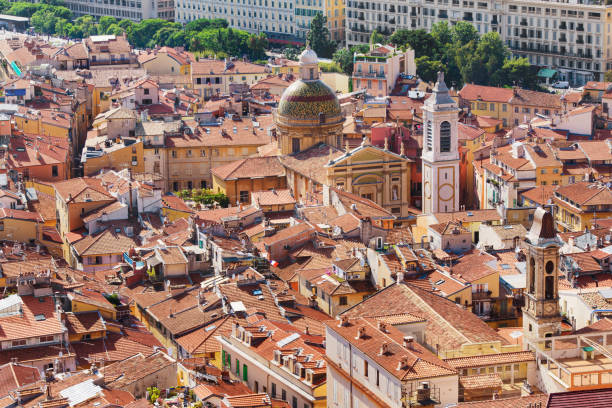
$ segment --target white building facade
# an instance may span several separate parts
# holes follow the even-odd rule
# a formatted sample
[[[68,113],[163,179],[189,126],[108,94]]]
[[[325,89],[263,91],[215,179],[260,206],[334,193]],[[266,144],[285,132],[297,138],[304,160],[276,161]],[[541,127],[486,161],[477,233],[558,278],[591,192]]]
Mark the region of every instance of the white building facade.
[[[482,1],[446,0],[413,0],[407,4],[398,0],[373,0],[369,1],[349,0],[346,6],[346,45],[368,43],[371,32],[375,29],[388,36],[398,29],[430,29],[436,22],[445,21],[452,25],[463,20],[472,23],[481,35],[496,30],[515,56],[527,57],[532,65],[556,69],[559,73],[559,78],[580,86],[590,80],[603,80],[603,73],[612,68],[612,59],[610,55],[610,33],[608,9],[601,0],[570,0],[555,2],[532,0],[504,0]]]
[[[95,0],[95,3],[90,0],[66,0],[66,6],[77,16],[90,15],[98,19],[103,16],[109,16],[117,18],[118,20],[125,19],[139,22],[144,19],[158,18],[167,20],[174,21],[175,7],[174,0]]]

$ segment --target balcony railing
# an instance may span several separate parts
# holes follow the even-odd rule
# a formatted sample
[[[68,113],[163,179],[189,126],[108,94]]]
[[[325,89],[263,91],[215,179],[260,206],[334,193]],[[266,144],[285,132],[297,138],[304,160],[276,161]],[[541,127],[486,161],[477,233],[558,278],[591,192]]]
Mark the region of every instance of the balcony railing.
[[[362,72],[356,71],[358,72],[354,72],[353,75],[354,77],[365,78],[382,78],[382,79],[386,78],[385,74],[370,72]]]
[[[472,292],[472,300],[486,300],[491,298],[492,291],[488,290],[486,291],[480,291]]]

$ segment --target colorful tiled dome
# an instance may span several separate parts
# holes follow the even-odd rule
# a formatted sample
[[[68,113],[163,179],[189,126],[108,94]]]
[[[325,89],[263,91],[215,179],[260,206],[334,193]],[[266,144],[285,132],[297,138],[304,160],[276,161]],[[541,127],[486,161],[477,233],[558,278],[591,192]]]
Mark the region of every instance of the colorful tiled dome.
[[[298,80],[288,87],[283,94],[279,103],[277,113],[278,115],[300,120],[320,120],[320,113],[325,113],[326,119],[342,115],[339,101],[334,91],[320,80],[312,81],[306,81]]]

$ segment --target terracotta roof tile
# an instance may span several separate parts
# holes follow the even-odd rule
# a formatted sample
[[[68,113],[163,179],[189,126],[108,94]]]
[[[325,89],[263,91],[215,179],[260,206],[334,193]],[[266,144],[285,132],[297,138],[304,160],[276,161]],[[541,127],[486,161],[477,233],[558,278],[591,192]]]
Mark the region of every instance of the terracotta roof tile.
[[[445,359],[448,364],[458,370],[466,368],[473,368],[485,366],[510,364],[524,362],[535,362],[535,356],[533,352],[529,351],[521,351],[519,352],[501,353],[491,354]]]
[[[166,195],[162,197],[163,207],[178,211],[190,213],[196,212],[190,207],[179,197],[172,195]]]
[[[464,344],[492,341],[501,341],[504,345],[507,341],[497,334],[494,330],[472,313],[451,301],[428,291],[408,284],[393,284],[375,293],[368,298],[343,313],[349,316],[365,316],[380,315],[381,309],[389,314],[410,313],[427,319],[427,334],[439,345],[441,350],[457,349]]]
[[[496,374],[487,374],[467,376],[459,376],[459,382],[460,386],[468,390],[488,388],[501,388],[503,384],[501,378],[499,374],[495,373]]]
[[[259,177],[285,177],[285,170],[277,156],[271,156],[269,157],[255,157],[242,159],[216,167],[211,170],[214,175],[224,180]]]
[[[513,93],[512,89],[492,87],[472,84],[465,84],[463,88],[459,92],[459,96],[463,99],[470,101],[474,101],[481,100],[487,102],[499,102],[510,103]]]
[[[69,334],[83,334],[102,331],[106,331],[106,326],[102,317],[98,311],[88,312],[76,313],[69,312],[65,314],[66,324]]]
[[[272,189],[274,190],[257,191],[251,193],[252,198],[252,202],[260,206],[284,205],[295,204],[297,202],[293,196],[291,190],[287,189]]]
[[[0,317],[0,325],[2,329],[0,332],[0,341],[7,341],[51,335],[59,335],[63,334],[64,330],[56,312],[55,305],[51,297],[41,297],[12,295],[3,300],[7,302],[9,298],[15,304],[21,304],[21,313],[10,314]]]
[[[351,346],[356,348],[401,381],[411,381],[419,379],[453,375],[457,373],[452,367],[436,356],[423,346],[413,341],[410,347],[405,347],[403,343],[404,335],[401,331],[393,326],[386,326],[385,331],[381,330],[378,322],[367,318],[360,317],[351,319],[341,325],[339,320],[326,322],[327,329],[336,333],[351,343]],[[382,347],[386,347],[386,351],[382,352]]]
[[[473,402],[463,402],[458,405],[459,408],[523,408],[539,406],[545,407],[547,402],[548,396],[547,394],[537,394],[539,395],[534,395],[522,397],[506,398],[492,400]]]
[[[0,366],[0,398],[9,395],[9,392],[13,391],[23,386],[35,383],[41,380],[41,375],[37,368],[19,364],[9,363]]]

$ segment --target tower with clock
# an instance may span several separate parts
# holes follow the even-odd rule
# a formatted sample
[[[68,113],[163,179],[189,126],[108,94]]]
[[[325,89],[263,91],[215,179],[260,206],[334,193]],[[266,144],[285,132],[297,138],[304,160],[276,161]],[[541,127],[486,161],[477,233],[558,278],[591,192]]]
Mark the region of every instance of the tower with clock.
[[[459,162],[460,158],[458,144],[458,104],[449,96],[449,91],[444,81],[444,74],[439,71],[437,80],[431,96],[424,103],[422,163],[422,178],[423,182],[422,197],[422,211],[427,214],[441,212],[453,212],[459,210]]]
[[[561,324],[561,318],[559,310],[558,281],[559,250],[562,244],[556,236],[556,232],[552,215],[540,207],[535,211],[533,223],[529,232],[526,237],[527,254],[526,261],[527,270],[526,277],[525,304],[523,308],[523,317],[524,345],[527,349],[530,343],[534,345],[542,341],[536,340],[560,334]]]

